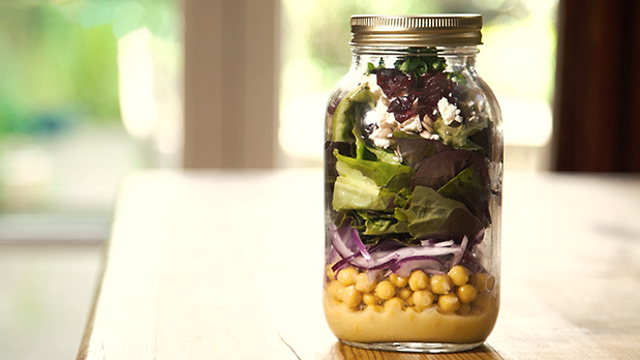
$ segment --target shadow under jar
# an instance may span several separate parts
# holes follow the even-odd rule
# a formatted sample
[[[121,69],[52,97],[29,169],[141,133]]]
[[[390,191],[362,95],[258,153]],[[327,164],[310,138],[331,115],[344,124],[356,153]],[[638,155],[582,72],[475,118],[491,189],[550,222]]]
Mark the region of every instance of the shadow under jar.
[[[475,70],[475,59],[481,39],[482,17],[478,15],[370,16],[351,17],[353,58],[350,70],[328,100],[325,129],[325,187],[326,274],[324,278],[323,305],[328,325],[341,342],[361,348],[411,352],[449,352],[467,350],[481,345],[493,329],[499,310],[501,193],[503,157],[502,127],[500,110],[494,95]]]

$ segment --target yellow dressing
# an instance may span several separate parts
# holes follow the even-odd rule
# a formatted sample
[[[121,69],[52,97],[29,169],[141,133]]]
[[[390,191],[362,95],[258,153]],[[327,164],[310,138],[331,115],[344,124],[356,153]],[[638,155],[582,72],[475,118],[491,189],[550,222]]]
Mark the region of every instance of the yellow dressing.
[[[339,339],[348,341],[369,343],[374,342],[428,342],[469,343],[482,342],[488,337],[494,326],[498,315],[498,303],[495,296],[491,297],[485,310],[463,315],[455,313],[443,313],[436,304],[419,312],[412,307],[400,308],[396,306],[368,306],[358,311],[341,306],[339,302],[330,296],[324,295],[324,311],[329,326],[332,331]]]

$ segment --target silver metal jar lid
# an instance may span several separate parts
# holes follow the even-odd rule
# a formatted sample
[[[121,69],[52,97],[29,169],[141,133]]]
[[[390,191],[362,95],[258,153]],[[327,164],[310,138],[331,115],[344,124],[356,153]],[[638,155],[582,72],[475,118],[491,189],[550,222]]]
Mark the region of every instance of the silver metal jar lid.
[[[471,45],[481,45],[482,36],[481,31],[483,23],[482,16],[478,14],[438,14],[436,15],[355,15],[351,17],[352,40],[350,45],[377,46],[404,46],[417,47]]]

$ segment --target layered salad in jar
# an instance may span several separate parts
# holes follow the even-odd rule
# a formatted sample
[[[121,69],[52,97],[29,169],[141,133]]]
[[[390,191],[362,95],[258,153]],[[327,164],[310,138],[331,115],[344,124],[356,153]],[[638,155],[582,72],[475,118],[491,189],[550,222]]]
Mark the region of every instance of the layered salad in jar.
[[[350,85],[339,88],[330,98],[326,120],[326,272],[324,288],[324,310],[330,328],[339,339],[348,343],[421,342],[470,344],[484,342],[494,326],[498,312],[499,264],[491,258],[499,255],[492,213],[500,209],[499,190],[495,183],[496,151],[491,139],[495,124],[491,104],[477,79],[465,69],[456,71],[435,53],[429,55],[396,57],[389,65],[389,57],[370,62]]]

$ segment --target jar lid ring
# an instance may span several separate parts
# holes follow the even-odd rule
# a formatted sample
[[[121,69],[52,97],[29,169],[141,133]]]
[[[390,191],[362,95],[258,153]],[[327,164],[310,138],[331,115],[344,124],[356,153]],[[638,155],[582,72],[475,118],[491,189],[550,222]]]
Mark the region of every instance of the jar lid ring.
[[[482,36],[481,31],[483,23],[482,15],[477,14],[434,14],[430,15],[355,15],[351,17],[352,45],[377,45],[422,47],[456,45],[477,45],[482,44]]]

